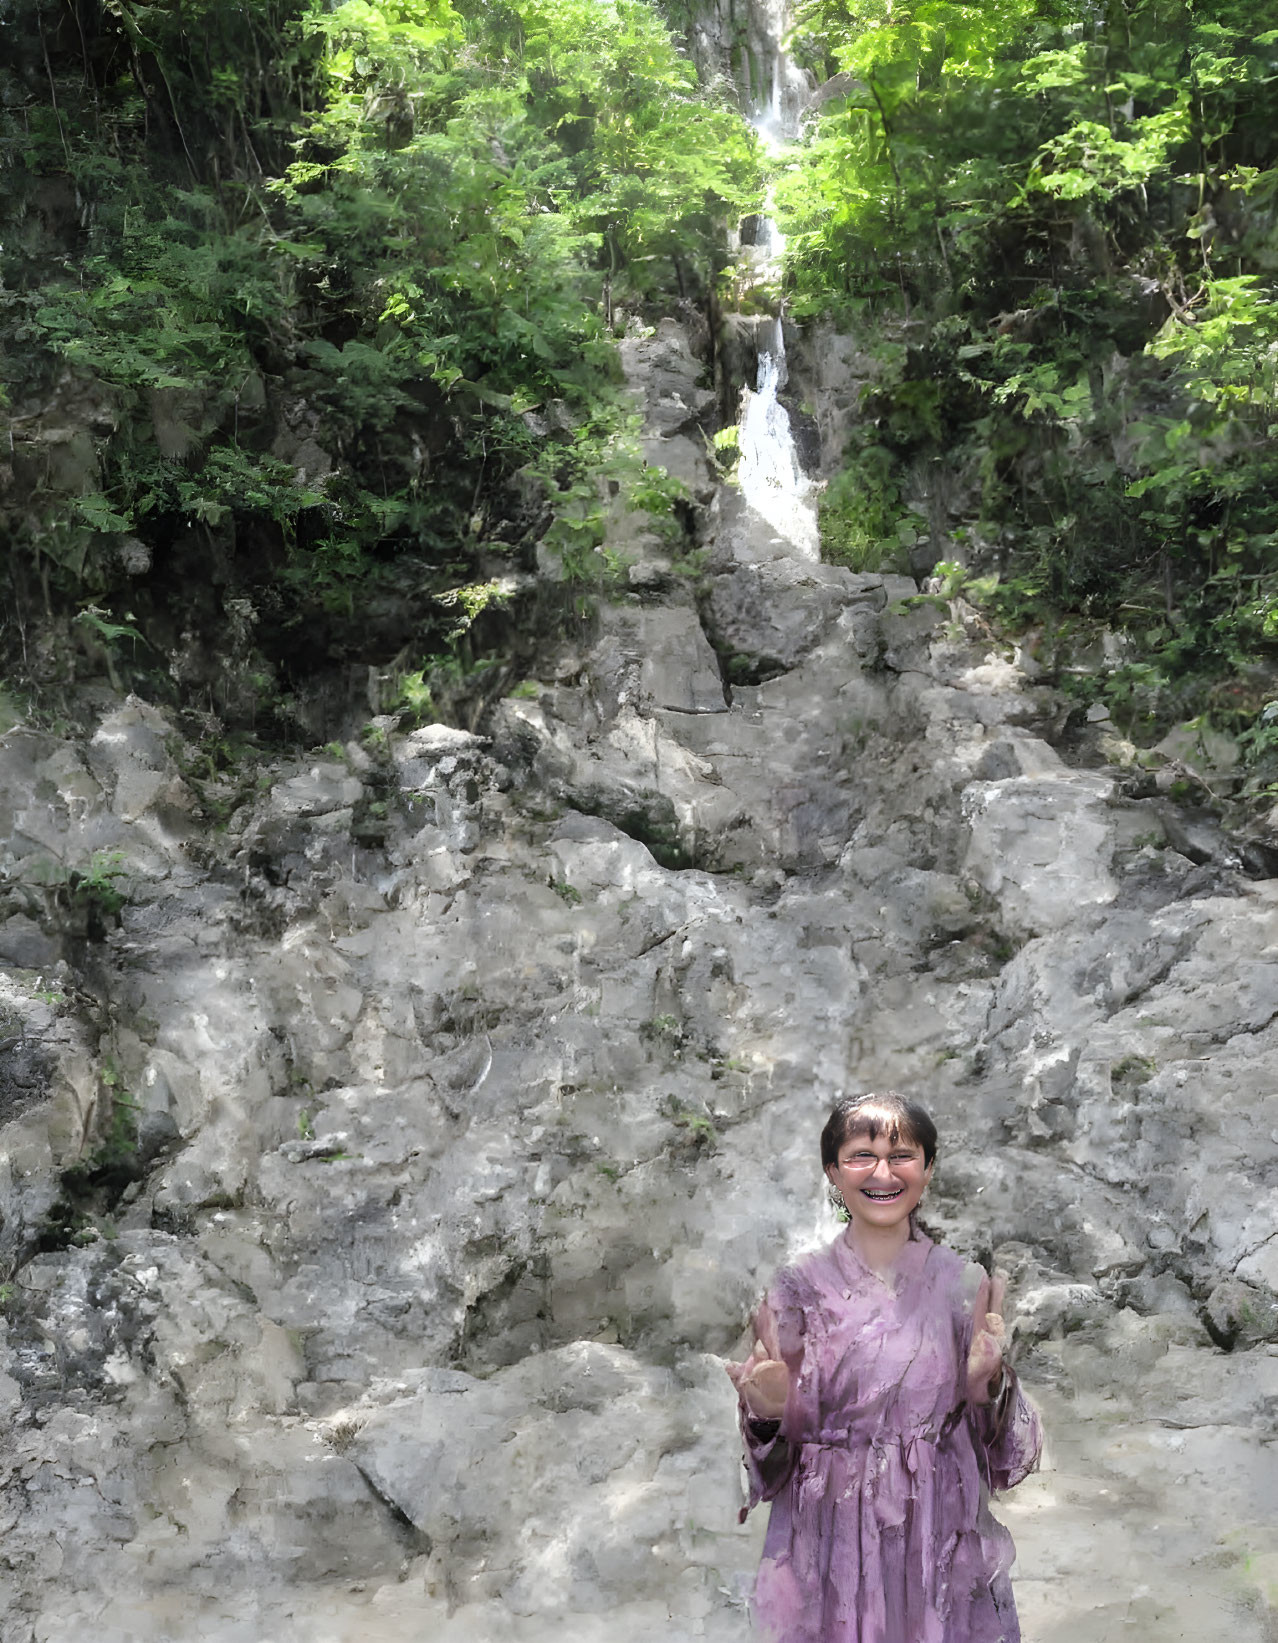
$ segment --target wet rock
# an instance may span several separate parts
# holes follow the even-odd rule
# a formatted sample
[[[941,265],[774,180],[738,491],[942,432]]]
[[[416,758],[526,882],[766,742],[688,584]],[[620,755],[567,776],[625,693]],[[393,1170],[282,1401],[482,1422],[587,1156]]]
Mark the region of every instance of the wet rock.
[[[886,605],[887,597],[881,577],[851,578],[830,567],[783,561],[776,565],[742,567],[712,579],[705,601],[706,626],[731,683],[762,683],[768,676],[792,669],[838,624],[854,636],[873,627],[873,616]],[[868,621],[858,621],[862,608]]]
[[[47,1047],[38,1040],[28,1040],[14,1022],[0,1015],[0,1125],[46,1097],[53,1059]]]
[[[545,1613],[567,1577],[583,1610],[601,1612],[645,1596],[656,1578],[710,1586],[717,1557],[732,1538],[727,1524],[715,1528],[716,1502],[733,1488],[730,1437],[717,1393],[718,1365],[704,1360],[676,1375],[651,1368],[615,1346],[585,1342],[534,1357],[482,1381],[441,1370],[420,1375],[417,1387],[362,1423],[349,1451],[372,1484],[427,1537],[435,1558],[451,1562],[459,1585],[499,1600],[516,1616]],[[706,1514],[696,1539],[669,1516],[666,1494],[675,1487]],[[493,1493],[505,1490],[522,1500],[519,1527],[495,1531],[491,1509]],[[654,1468],[648,1456],[654,1446],[662,1456]]]
[[[1226,836],[1218,821],[1208,814],[1164,805],[1160,811],[1160,818],[1168,840],[1173,848],[1198,866],[1214,862],[1235,869],[1242,864],[1238,846]]]

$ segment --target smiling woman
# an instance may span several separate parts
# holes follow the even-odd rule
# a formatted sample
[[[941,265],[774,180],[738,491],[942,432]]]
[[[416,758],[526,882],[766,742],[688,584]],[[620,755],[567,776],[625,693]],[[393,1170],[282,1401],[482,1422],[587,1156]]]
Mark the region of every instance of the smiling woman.
[[[936,1128],[922,1108],[893,1096],[860,1099],[837,1106],[821,1135],[822,1164],[840,1203],[856,1227],[855,1237],[863,1249],[880,1245],[889,1265],[900,1239],[899,1227],[914,1230],[910,1223],[931,1177],[937,1146]]]
[[[925,1236],[915,1217],[937,1156],[937,1130],[924,1109],[893,1092],[840,1101],[821,1134],[822,1164],[850,1219],[834,1243],[779,1273],[754,1318],[756,1345],[746,1362],[727,1366],[738,1391],[752,1506],[765,1499],[774,1503],[756,1588],[756,1622],[772,1643],[1016,1643],[1020,1636],[1008,1575],[1014,1553],[1010,1536],[988,1511],[989,1492],[1011,1487],[1035,1468],[1042,1444],[1039,1419],[1003,1358],[1002,1284]]]

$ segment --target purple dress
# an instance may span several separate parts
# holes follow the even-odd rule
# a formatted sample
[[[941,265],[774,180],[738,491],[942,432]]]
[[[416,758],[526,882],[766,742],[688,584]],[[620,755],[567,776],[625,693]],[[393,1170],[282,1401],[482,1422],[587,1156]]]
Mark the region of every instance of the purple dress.
[[[791,1371],[790,1394],[777,1436],[760,1440],[742,1411],[750,1508],[763,1499],[773,1502],[755,1593],[755,1623],[770,1643],[1018,1643],[1020,1635],[1008,1576],[1014,1553],[1010,1534],[988,1511],[989,1491],[1010,1488],[1035,1468],[1041,1448],[1041,1422],[1008,1368],[1000,1397],[991,1405],[969,1406],[965,1383],[979,1270],[917,1232],[898,1257],[893,1291],[864,1265],[844,1237],[779,1272],[755,1319],[757,1336]]]

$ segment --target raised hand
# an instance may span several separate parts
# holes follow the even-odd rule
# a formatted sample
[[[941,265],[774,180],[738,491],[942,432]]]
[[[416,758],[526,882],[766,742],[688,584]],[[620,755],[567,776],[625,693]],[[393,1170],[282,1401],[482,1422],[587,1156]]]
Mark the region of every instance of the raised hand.
[[[724,1368],[752,1416],[758,1419],[779,1419],[784,1412],[789,1390],[790,1372],[785,1363],[768,1357],[766,1348],[761,1340],[756,1340],[753,1350],[744,1363],[725,1363]]]
[[[967,1368],[968,1397],[973,1403],[986,1404],[997,1392],[1002,1380],[1004,1343],[1006,1331],[1002,1312],[1007,1281],[1006,1273],[995,1272],[992,1282],[988,1276],[983,1279],[978,1289],[973,1309],[975,1323]]]

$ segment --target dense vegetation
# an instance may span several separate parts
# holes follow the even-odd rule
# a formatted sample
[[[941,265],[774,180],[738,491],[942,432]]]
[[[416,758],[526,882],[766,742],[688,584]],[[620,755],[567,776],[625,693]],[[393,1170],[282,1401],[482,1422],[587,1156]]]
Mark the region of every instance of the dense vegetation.
[[[430,710],[429,690],[495,656],[513,678],[525,620],[484,628],[544,544],[577,583],[607,573],[607,510],[628,502],[678,533],[677,486],[643,464],[617,376],[615,338],[629,318],[733,300],[727,231],[762,199],[759,150],[725,90],[697,83],[684,42],[698,8],[625,0],[0,0],[0,328],[12,439],[0,476],[0,524],[10,541],[2,644],[8,667],[43,694],[94,670],[208,710],[214,719],[296,734],[324,723],[308,681],[374,673],[369,702]],[[852,330],[868,359],[862,417],[822,509],[826,553],[846,564],[934,571],[1057,669],[1091,631],[1115,630],[1110,667],[1081,680],[1139,740],[1186,722],[1240,772],[1229,784],[1267,808],[1278,783],[1278,169],[1278,33],[1260,0],[988,0],[801,0],[790,45],[821,89],[799,144],[775,165],[774,195],[789,241],[786,301],[793,320]]]
[[[288,733],[293,687],[344,662],[383,669],[389,698],[423,703],[431,676],[484,659],[466,635],[487,605],[504,597],[537,539],[549,542],[577,578],[594,574],[610,491],[668,518],[674,489],[640,463],[610,333],[638,308],[704,292],[729,224],[757,202],[759,175],[753,139],[730,104],[706,95],[646,0],[383,0],[153,0],[0,0],[1,333],[13,443],[2,507],[9,547],[5,650],[31,680],[49,687],[87,661],[237,720],[261,719]]]
[[[973,5],[885,0],[810,0],[800,9],[794,47],[825,85],[826,102],[777,186],[790,246],[791,312],[833,317],[867,339],[875,354],[863,425],[823,509],[827,551],[851,564],[946,565],[947,591],[961,587],[1004,621],[1055,631],[1090,620],[1125,629],[1127,663],[1101,681],[1121,723],[1149,735],[1193,714],[1241,735],[1256,795],[1268,801],[1278,734],[1278,302],[1278,30],[1272,8],[1255,0],[1131,0],[1087,7],[1048,0],[986,0]]]

